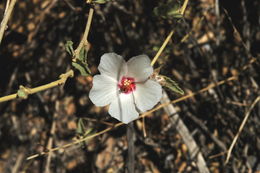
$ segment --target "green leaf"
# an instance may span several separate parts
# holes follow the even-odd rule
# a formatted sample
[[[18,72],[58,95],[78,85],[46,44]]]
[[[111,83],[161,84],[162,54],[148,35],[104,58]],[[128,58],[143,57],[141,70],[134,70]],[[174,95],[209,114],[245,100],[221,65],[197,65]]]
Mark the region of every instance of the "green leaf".
[[[167,16],[170,17],[177,18],[181,18],[182,16],[179,5],[175,5],[175,6],[172,7],[174,8],[169,8],[167,12]]]
[[[77,125],[77,129],[76,130],[77,134],[82,135],[83,135],[85,130],[85,126],[83,122],[82,118],[79,118]]]
[[[77,125],[77,129],[76,130],[78,139],[80,140],[92,134],[94,133],[92,132],[94,132],[92,128],[88,128],[88,129],[86,128],[84,123],[83,120],[84,120],[83,118],[79,118]],[[87,144],[87,140],[83,140],[85,141],[80,142],[81,147],[85,147]]]
[[[65,48],[67,52],[71,55],[73,55],[74,54],[73,43],[72,41],[67,41],[65,45]]]
[[[175,13],[170,15],[170,16],[174,18],[179,19],[183,17],[183,16],[179,11]]]
[[[89,68],[87,62],[87,52],[88,54],[87,50],[83,47],[80,51],[78,55],[77,55],[72,63],[72,66],[76,68],[76,69],[80,71],[81,75],[85,76],[89,76],[91,73],[91,72]]]
[[[108,0],[94,0],[93,2],[97,4],[104,4],[110,1]]]
[[[173,0],[167,0],[169,1],[165,3],[160,5],[157,7],[155,7],[153,11],[156,16],[161,17],[167,19],[177,18],[178,19],[183,17],[182,13],[181,15],[181,11],[180,7],[181,8],[179,3]]]
[[[78,70],[79,70],[82,76],[89,76],[91,73],[90,68],[89,70],[88,65],[84,64],[81,62],[77,60],[75,61],[77,62],[72,62],[72,66]]]
[[[91,73],[91,72],[88,66],[87,61],[87,53],[88,53],[85,47],[81,48],[80,52],[78,53],[80,54],[74,53],[73,44],[73,42],[71,41],[67,41],[65,45],[65,48],[68,53],[73,56],[72,65],[75,68],[80,71],[81,75],[86,76],[90,75]]]
[[[77,57],[78,59],[84,63],[86,62],[87,58],[87,52],[85,48],[83,48],[80,50],[79,57]]]
[[[164,80],[163,86],[174,92],[179,94],[184,95],[184,91],[180,88],[176,82],[170,78],[166,76],[160,75],[160,78],[161,76]]]

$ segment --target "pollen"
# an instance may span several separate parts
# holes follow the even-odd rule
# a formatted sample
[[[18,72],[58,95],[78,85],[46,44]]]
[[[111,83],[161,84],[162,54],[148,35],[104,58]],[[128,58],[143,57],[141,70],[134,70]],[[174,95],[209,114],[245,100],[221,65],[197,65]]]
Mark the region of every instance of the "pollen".
[[[118,85],[120,92],[127,94],[131,93],[132,92],[136,89],[136,86],[134,78],[130,77],[122,77],[122,78]]]

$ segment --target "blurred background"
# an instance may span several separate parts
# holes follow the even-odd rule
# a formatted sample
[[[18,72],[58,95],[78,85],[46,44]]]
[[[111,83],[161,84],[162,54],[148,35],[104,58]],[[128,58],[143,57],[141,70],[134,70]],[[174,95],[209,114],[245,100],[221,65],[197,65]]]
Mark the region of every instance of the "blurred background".
[[[177,19],[167,13],[173,6],[180,7],[184,2],[180,0],[139,0],[135,1],[125,0],[116,0],[93,6],[95,10],[88,40],[91,46],[88,56],[88,64],[93,74],[98,73],[97,69],[102,53],[113,52],[122,55],[127,59],[140,54],[147,54],[152,59],[169,33],[174,30],[174,35],[157,62],[156,67],[162,66],[161,73],[175,80],[186,94],[198,91],[212,83],[226,79],[231,76],[239,74],[238,80],[231,81],[188,99],[174,105],[180,117],[196,142],[205,160],[207,168],[212,172],[260,172],[260,104],[256,104],[233,150],[229,163],[224,165],[226,155],[212,156],[227,151],[249,107],[259,94],[259,65],[260,33],[259,27],[260,17],[260,2],[253,0],[235,0],[231,1],[217,0],[207,0],[189,1],[184,18]],[[95,107],[88,98],[92,77],[83,77],[77,71],[74,78],[68,79],[65,85],[44,91],[30,96],[25,100],[18,99],[6,102],[0,104],[0,172],[7,173],[25,172],[32,173],[54,172],[62,173],[109,172],[126,172],[127,160],[127,149],[126,126],[122,126],[79,145],[75,145],[52,153],[50,163],[45,155],[27,162],[26,158],[34,154],[47,150],[50,140],[53,147],[61,146],[76,140],[80,138],[79,126],[83,127],[87,134],[94,134],[118,122],[107,114],[107,108]],[[84,31],[90,6],[83,0],[27,0],[17,1],[2,42],[0,46],[0,97],[17,92],[20,84],[29,87],[36,87],[57,80],[59,75],[71,69],[71,57],[65,50],[65,42],[72,39],[75,49],[78,44]],[[162,109],[152,113],[152,117],[146,118],[146,128],[147,136],[144,138],[142,122],[136,121],[133,125],[136,138],[134,142],[135,172],[151,172],[155,173],[180,172],[199,172],[194,160],[191,159],[186,146],[167,113]],[[167,92],[171,100],[178,99],[180,95]],[[1,15],[3,14],[6,1],[0,0]],[[258,59],[242,70],[254,58]],[[188,34],[187,40],[181,40]]]

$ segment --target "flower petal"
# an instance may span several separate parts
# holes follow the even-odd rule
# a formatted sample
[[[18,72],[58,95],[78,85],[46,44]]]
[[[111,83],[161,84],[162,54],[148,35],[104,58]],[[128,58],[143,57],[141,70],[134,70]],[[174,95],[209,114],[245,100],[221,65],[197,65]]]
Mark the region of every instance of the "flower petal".
[[[117,80],[118,82],[122,75],[126,75],[127,68],[126,63],[122,56],[118,55],[115,53],[104,53],[106,54],[102,55],[98,69],[102,75],[106,75],[111,77]]]
[[[152,108],[159,102],[162,96],[162,89],[161,85],[156,82],[152,80],[148,80],[144,83],[140,83],[136,85],[136,90],[134,93],[134,97],[137,108],[140,109],[141,112],[144,112],[151,109]]]
[[[109,114],[113,117],[122,122],[126,124],[138,118],[139,114],[136,109],[135,107],[133,95],[131,94],[125,94],[121,93],[113,100],[109,108]]]
[[[92,102],[97,106],[104,106],[110,104],[112,101],[117,95],[116,96],[117,90],[117,81],[114,79],[108,76],[104,75],[95,75],[93,79],[93,86],[89,93],[89,97]]]
[[[153,69],[151,65],[151,62],[148,56],[146,55],[141,55],[133,57],[127,62],[128,68],[128,76],[131,77],[135,78],[137,82],[141,82],[146,80],[153,72]]]

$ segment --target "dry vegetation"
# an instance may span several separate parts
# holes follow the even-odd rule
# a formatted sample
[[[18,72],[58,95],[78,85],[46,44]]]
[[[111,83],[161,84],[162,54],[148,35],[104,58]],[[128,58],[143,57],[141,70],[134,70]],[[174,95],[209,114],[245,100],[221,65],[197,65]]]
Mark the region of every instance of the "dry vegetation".
[[[161,6],[165,1],[136,0],[138,1],[120,0],[93,6],[94,14],[88,40],[91,46],[88,55],[88,63],[93,74],[98,73],[97,68],[101,55],[107,52],[115,52],[129,58],[133,56],[145,53],[152,58],[156,53],[169,33],[174,30],[174,35],[156,63],[156,67],[162,66],[161,73],[176,80],[187,95],[233,76],[237,77],[218,86],[205,89],[204,91],[175,104],[174,109],[194,140],[206,163],[206,168],[211,172],[260,172],[260,106],[258,101],[253,107],[231,154],[229,161],[225,165],[226,153],[252,103],[256,100],[260,93],[259,86],[260,77],[259,72],[260,25],[259,2],[255,0],[235,0],[231,1],[219,0],[202,0],[189,2],[183,19],[176,19],[155,15],[153,11],[155,7]],[[119,123],[107,114],[107,108],[95,107],[88,98],[88,92],[91,86],[92,77],[83,77],[75,69],[75,76],[68,79],[65,85],[31,95],[25,100],[17,99],[0,104],[0,172],[6,173],[13,172],[44,173],[53,172],[57,173],[104,172],[126,172],[128,158],[127,125],[113,128],[110,131],[82,143],[29,160],[25,160],[30,156],[58,146],[62,146],[82,138],[77,131],[80,117],[88,135],[93,134]],[[71,57],[65,50],[65,42],[72,39],[75,49],[85,29],[90,5],[80,0],[33,0],[29,1],[17,1],[0,46],[0,95],[3,96],[17,92],[19,85],[34,87],[54,81],[63,73],[71,69]],[[136,172],[151,172],[155,173],[180,172],[199,172],[196,160],[190,154],[187,145],[172,120],[175,115],[170,115],[162,109],[153,112],[145,120],[146,137],[143,136],[144,125],[141,120],[135,121],[132,125],[134,133],[134,164]],[[180,97],[167,91],[171,101]],[[0,1],[1,15],[5,8],[5,1]],[[181,5],[183,1],[175,1]]]

